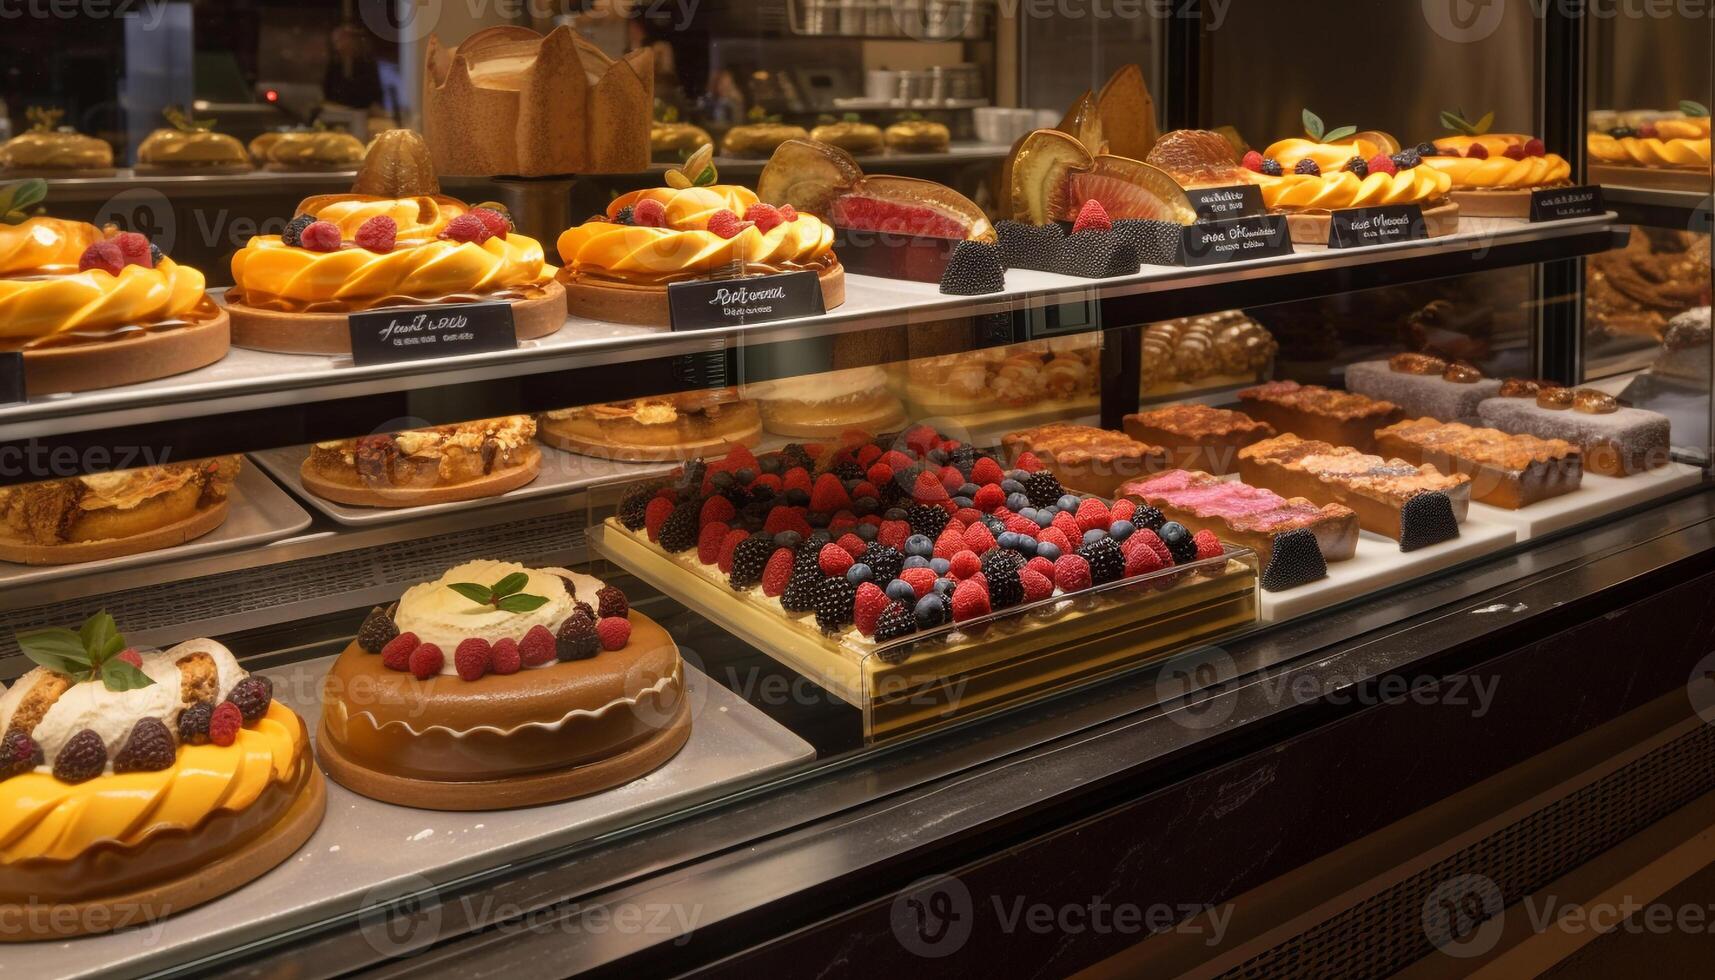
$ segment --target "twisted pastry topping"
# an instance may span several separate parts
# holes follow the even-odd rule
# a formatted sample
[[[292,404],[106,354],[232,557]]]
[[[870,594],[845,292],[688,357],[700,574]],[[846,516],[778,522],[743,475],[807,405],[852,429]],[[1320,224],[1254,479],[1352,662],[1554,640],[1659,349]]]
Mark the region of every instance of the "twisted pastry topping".
[[[1379,171],[1362,178],[1349,171],[1325,172],[1318,176],[1290,173],[1275,177],[1257,173],[1252,179],[1260,185],[1265,205],[1270,208],[1330,210],[1381,205],[1423,203],[1441,198],[1452,186],[1452,177],[1438,170],[1419,166],[1390,175]]]
[[[647,198],[664,206],[666,227],[652,227],[593,220],[567,230],[559,238],[557,249],[570,274],[595,275],[638,282],[661,283],[709,275],[737,265],[789,268],[809,267],[830,255],[834,231],[812,215],[800,214],[792,221],[783,221],[764,232],[753,225],[726,239],[708,230],[710,217],[724,210],[740,216],[759,201],[751,190],[734,185],[679,189],[653,188],[618,197],[609,207],[609,218]]]
[[[259,161],[287,165],[320,164],[356,164],[364,158],[364,143],[349,133],[329,130],[318,131],[266,133],[251,141],[248,151]]]
[[[380,253],[351,245],[326,253],[287,245],[276,235],[254,237],[231,260],[235,289],[244,303],[258,308],[291,312],[344,312],[371,308],[402,300],[431,300],[460,295],[488,295],[544,284],[555,270],[545,262],[541,244],[525,235],[514,233],[490,238],[480,244],[401,235],[392,251]],[[342,235],[353,234],[370,216],[408,212],[415,228],[445,227],[452,208],[439,206],[427,217],[413,209],[422,202],[440,200],[422,198],[405,201],[347,201],[325,206],[316,216],[341,225]]]
[[[105,140],[73,132],[46,130],[30,130],[0,145],[0,166],[24,169],[93,169],[111,167],[113,163],[112,148]]]
[[[181,745],[175,763],[165,770],[111,774],[76,784],[62,782],[46,771],[29,772],[0,783],[0,866],[29,859],[72,860],[97,844],[110,841],[125,846],[136,845],[162,830],[193,830],[215,811],[240,811],[250,806],[273,782],[290,783],[308,762],[306,727],[294,712],[275,701],[255,724],[240,728],[232,746]]]
[[[0,225],[0,342],[26,343],[73,331],[95,332],[133,325],[145,325],[187,317],[205,300],[205,277],[198,271],[163,258],[153,268],[126,264],[117,276],[97,267],[77,272],[78,256],[102,235],[91,225],[34,217],[18,225]]]
[[[185,131],[171,127],[154,130],[138,147],[138,160],[144,164],[171,166],[182,165],[186,166],[216,164],[249,164],[249,158],[245,148],[237,139],[227,134],[204,130]]]
[[[1526,146],[1530,138],[1517,134],[1489,134],[1477,136],[1446,137],[1436,141],[1436,147],[1443,155],[1424,157],[1422,163],[1450,176],[1455,188],[1524,188],[1564,182],[1570,179],[1571,165],[1559,155],[1550,153],[1514,159],[1504,156],[1509,148]],[[1472,145],[1482,145],[1488,158],[1472,158],[1467,155]]]
[[[1615,137],[1609,134],[1593,132],[1587,135],[1587,148],[1591,156],[1604,162],[1629,165],[1709,169],[1711,162],[1711,145],[1707,129],[1701,136],[1665,136],[1664,129],[1666,122],[1657,126],[1658,135],[1653,137]]]

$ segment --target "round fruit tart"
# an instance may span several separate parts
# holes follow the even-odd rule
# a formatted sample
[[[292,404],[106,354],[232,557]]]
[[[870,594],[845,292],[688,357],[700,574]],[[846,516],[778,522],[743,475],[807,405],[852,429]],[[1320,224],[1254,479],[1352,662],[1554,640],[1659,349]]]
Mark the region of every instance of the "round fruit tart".
[[[23,351],[27,389],[32,395],[111,387],[155,379],[202,367],[224,357],[229,347],[229,318],[205,293],[205,279],[200,271],[174,263],[142,234],[99,229],[87,223],[27,215],[46,193],[46,181],[34,179],[0,187],[0,351]]]
[[[231,135],[213,131],[215,119],[196,119],[176,106],[170,106],[162,111],[169,124],[150,133],[138,146],[135,172],[148,175],[226,174],[251,172],[253,167],[245,146]]]
[[[1404,150],[1392,136],[1378,131],[1357,131],[1348,126],[1325,132],[1321,120],[1307,110],[1304,114],[1307,136],[1280,140],[1261,152],[1249,151],[1240,162],[1252,181],[1260,186],[1265,207],[1287,215],[1293,241],[1308,244],[1327,244],[1331,211],[1389,205],[1416,205],[1422,210],[1426,232],[1431,238],[1456,232],[1461,207],[1449,196],[1454,178],[1436,168],[1422,166],[1428,143]]]
[[[31,125],[29,129],[10,139],[0,143],[0,177],[113,176],[113,148],[105,140],[78,133],[73,128],[58,126],[64,110],[29,107],[25,113]]]
[[[79,630],[49,629],[18,633],[19,646],[37,665],[0,696],[0,906],[21,909],[18,928],[0,929],[0,940],[61,938],[141,923],[139,909],[177,912],[224,894],[256,878],[297,850],[319,825],[325,808],[325,784],[311,757],[306,727],[295,713],[272,699],[272,685],[265,677],[247,674],[225,647],[209,639],[190,640],[163,652],[129,647],[105,611],[87,620]]]
[[[271,171],[285,172],[354,170],[363,160],[365,153],[364,142],[344,131],[311,129],[266,132],[252,139],[248,145],[248,152],[257,165]]]
[[[1710,185],[1711,161],[1711,131],[1709,110],[1701,104],[1685,100],[1676,113],[1627,113],[1612,121],[1616,124],[1587,134],[1590,179],[1618,183],[1640,179],[1671,188],[1707,191]],[[1639,171],[1650,171],[1652,176],[1645,178]]]
[[[232,318],[234,343],[244,347],[289,353],[334,354],[350,352],[349,314],[374,309],[494,301],[510,303],[518,340],[541,338],[558,330],[565,320],[565,290],[559,285],[538,241],[518,233],[501,205],[471,206],[441,194],[437,179],[421,165],[428,153],[414,133],[395,131],[400,136],[377,140],[366,156],[352,193],[314,196],[303,201],[281,234],[255,236],[232,257],[233,286],[224,296]]]
[[[1533,190],[1570,185],[1571,167],[1567,160],[1548,151],[1542,139],[1522,134],[1499,134],[1486,132],[1487,117],[1474,125],[1454,111],[1444,111],[1441,119],[1456,130],[1456,134],[1437,138],[1422,157],[1423,164],[1449,175],[1453,181],[1449,196],[1458,203],[1464,216],[1527,218]]]
[[[763,205],[753,191],[737,185],[718,185],[710,147],[697,150],[683,168],[667,171],[667,186],[631,192],[614,199],[604,213],[562,233],[556,246],[563,263],[559,276],[566,288],[569,311],[576,315],[611,322],[663,326],[671,322],[666,288],[676,282],[811,270],[819,276],[826,309],[840,305],[845,299],[844,271],[833,251],[833,230],[819,219],[791,208]]]
[[[509,562],[478,560],[455,566],[436,580],[410,587],[391,610],[374,610],[325,678],[317,752],[332,778],[356,792],[391,803],[437,810],[495,809],[541,804],[594,793],[629,782],[665,763],[685,744],[691,725],[680,652],[661,626],[630,608],[623,591],[566,569],[532,569]]]

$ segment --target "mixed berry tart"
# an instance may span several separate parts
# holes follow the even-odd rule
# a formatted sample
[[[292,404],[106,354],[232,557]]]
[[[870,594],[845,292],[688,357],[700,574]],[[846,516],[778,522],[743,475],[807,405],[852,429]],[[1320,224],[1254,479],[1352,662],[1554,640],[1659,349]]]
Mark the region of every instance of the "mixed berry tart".
[[[129,646],[105,611],[74,629],[21,631],[16,638],[25,655],[38,664],[0,694],[0,905],[29,909],[122,909],[127,902],[148,901],[177,913],[255,879],[296,851],[320,823],[325,807],[325,783],[311,756],[305,723],[275,699],[268,678],[247,673],[223,645],[208,639],[189,640],[163,652]],[[115,915],[22,915],[5,939],[63,938],[133,920]]]

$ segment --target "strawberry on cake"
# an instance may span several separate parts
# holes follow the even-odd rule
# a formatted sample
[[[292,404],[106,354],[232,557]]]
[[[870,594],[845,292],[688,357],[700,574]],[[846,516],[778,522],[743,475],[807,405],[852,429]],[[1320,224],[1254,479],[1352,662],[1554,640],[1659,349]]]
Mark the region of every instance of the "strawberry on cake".
[[[688,739],[690,723],[679,651],[660,625],[630,608],[623,591],[565,569],[532,569],[509,562],[478,560],[457,565],[435,580],[410,587],[391,610],[375,610],[326,676],[318,751],[332,778],[363,795],[406,806],[450,810],[490,809],[540,804],[598,792],[630,781],[668,761]]]

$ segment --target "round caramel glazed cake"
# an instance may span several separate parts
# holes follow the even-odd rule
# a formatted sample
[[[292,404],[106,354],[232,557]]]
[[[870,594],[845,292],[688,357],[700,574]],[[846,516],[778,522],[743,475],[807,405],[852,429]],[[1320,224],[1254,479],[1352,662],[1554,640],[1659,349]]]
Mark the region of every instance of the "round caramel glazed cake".
[[[295,852],[318,826],[325,809],[325,784],[311,757],[307,728],[295,713],[273,700],[265,680],[248,676],[224,647],[206,638],[138,656],[139,673],[153,683],[127,690],[113,690],[102,677],[80,679],[42,667],[25,675],[0,697],[0,724],[9,752],[0,773],[0,904],[19,907],[21,928],[0,931],[0,941],[61,938],[127,926],[139,906],[175,913],[233,890],[257,877]],[[21,738],[38,763],[19,772],[16,750]]]
[[[626,783],[669,760],[688,739],[690,723],[682,663],[676,646],[660,625],[632,610],[620,617],[629,623],[627,640],[619,649],[577,648],[561,628],[581,616],[561,574],[580,582],[579,598],[596,604],[600,582],[560,570],[534,570],[510,563],[477,560],[452,568],[437,581],[420,584],[405,592],[392,616],[398,630],[446,652],[438,670],[425,676],[388,666],[386,654],[369,653],[357,639],[339,656],[323,683],[323,714],[316,746],[332,778],[361,794],[401,805],[444,810],[493,809],[541,804],[589,794]],[[544,663],[515,665],[510,673],[490,671],[468,680],[458,669],[456,650],[466,640],[517,640],[538,627],[560,638],[555,655]],[[526,613],[482,606],[449,587],[455,583],[496,584],[513,575],[525,576],[518,594],[547,600]]]

